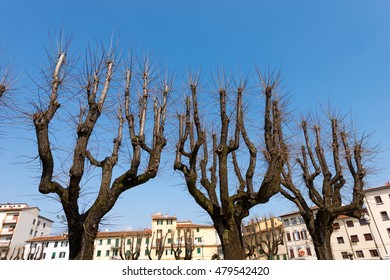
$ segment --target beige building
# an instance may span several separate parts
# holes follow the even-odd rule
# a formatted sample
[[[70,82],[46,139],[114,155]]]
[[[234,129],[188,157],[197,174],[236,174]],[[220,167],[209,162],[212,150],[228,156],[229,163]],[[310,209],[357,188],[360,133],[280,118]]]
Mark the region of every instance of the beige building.
[[[53,221],[39,215],[40,211],[39,207],[31,207],[24,203],[8,203],[6,204],[0,204],[0,259],[15,259],[22,258],[25,242],[29,239],[46,235],[50,235]]]
[[[276,217],[270,217],[272,218],[251,219],[243,228],[244,241],[246,250],[246,254],[248,255],[248,259],[255,260],[262,259],[262,260],[266,259],[287,260],[287,253],[284,238],[284,231],[282,222]]]
[[[151,259],[172,260],[189,258],[193,260],[209,260],[221,252],[221,248],[219,238],[213,226],[207,225],[194,224],[190,221],[178,221],[175,216],[164,215],[157,213],[152,216],[152,229],[146,229],[142,231],[131,231],[99,232],[94,243],[94,260],[116,260],[129,259],[147,260]],[[48,260],[67,259],[69,250],[66,236],[50,236],[48,237],[39,237],[28,240],[25,246],[25,258]]]

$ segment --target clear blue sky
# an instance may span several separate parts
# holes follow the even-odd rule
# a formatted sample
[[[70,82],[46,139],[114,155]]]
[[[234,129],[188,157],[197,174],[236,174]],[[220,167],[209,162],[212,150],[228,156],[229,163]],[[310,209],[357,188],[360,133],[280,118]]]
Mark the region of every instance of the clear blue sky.
[[[373,142],[380,144],[383,151],[378,158],[379,173],[368,177],[367,186],[372,188],[390,180],[390,137],[388,108],[390,103],[390,2],[353,0],[339,1],[244,0],[240,1],[225,0],[221,1],[190,0],[100,1],[41,1],[13,0],[1,4],[0,46],[6,49],[7,60],[11,60],[21,75],[16,93],[30,95],[34,88],[26,73],[32,76],[38,76],[36,68],[45,58],[44,46],[49,44],[48,33],[54,34],[63,27],[65,33],[73,35],[72,51],[82,53],[88,41],[94,43],[96,39],[108,42],[113,34],[120,35],[120,46],[126,50],[132,48],[140,52],[147,52],[160,59],[177,73],[184,73],[188,68],[201,69],[205,73],[220,67],[245,73],[253,71],[255,65],[262,67],[269,65],[274,68],[280,67],[285,88],[292,96],[291,108],[304,111],[328,102],[346,112],[351,112],[357,128],[373,133]],[[210,220],[186,192],[181,179],[168,169],[158,179],[124,194],[110,214],[119,218],[112,223],[122,227],[142,228],[150,226],[150,215],[155,212],[163,212],[200,223],[206,223]],[[33,129],[11,131],[3,129],[7,136],[0,138],[0,145],[4,149],[0,154],[0,203],[11,202],[23,202],[40,207],[43,215],[53,219],[60,208],[59,204],[40,195],[37,189],[36,171],[34,166],[20,162],[25,161],[24,155],[32,156],[36,155]],[[254,214],[263,215],[270,213],[277,215],[293,210],[293,206],[274,198],[271,203],[257,207]]]

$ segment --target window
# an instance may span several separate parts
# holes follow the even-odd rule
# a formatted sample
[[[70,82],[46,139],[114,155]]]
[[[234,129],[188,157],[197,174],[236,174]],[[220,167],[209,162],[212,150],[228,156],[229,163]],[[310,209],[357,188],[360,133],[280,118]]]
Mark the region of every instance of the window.
[[[46,223],[43,223],[43,228],[47,227],[46,226]]]
[[[349,255],[348,252],[341,252],[342,258],[345,259],[349,259]]]
[[[366,219],[362,218],[363,219],[359,219],[359,222],[361,226],[363,226],[368,224]]]
[[[298,220],[300,224],[304,224],[305,222],[303,218],[301,217],[299,217]]]
[[[38,221],[37,226],[41,225],[40,224],[40,221]]]
[[[157,220],[157,225],[163,225],[163,220]]]
[[[198,228],[196,228],[196,232],[199,232],[201,230]]]
[[[172,243],[172,238],[168,238],[167,243],[170,244]]]
[[[339,223],[333,223],[333,229],[335,230],[340,229],[340,227]]]
[[[307,254],[308,256],[312,256],[311,248],[309,247],[306,248]]]
[[[343,237],[337,237],[337,240],[338,244],[343,244],[344,242],[344,241]]]
[[[287,241],[291,241],[291,234],[288,232],[286,232],[286,235]]]
[[[373,238],[371,234],[369,233],[365,234],[364,233],[364,237],[366,241],[374,240],[373,239]]]
[[[110,254],[110,250],[106,250],[106,254],[104,255],[109,256]]]
[[[200,254],[201,252],[201,248],[197,248],[197,254]]]
[[[101,239],[98,240],[98,245],[102,245],[103,244],[103,240]]]
[[[296,225],[297,224],[297,220],[295,216],[294,218],[291,219],[291,223],[292,225]]]
[[[350,238],[351,238],[351,242],[358,242],[359,240],[357,235],[351,235]]]
[[[97,253],[97,257],[100,257],[101,255],[101,250],[98,250]]]
[[[130,245],[131,243],[131,239],[127,239],[127,245]]]
[[[352,220],[348,220],[350,221],[346,221],[347,228],[348,227],[354,227],[354,224]]]
[[[369,250],[371,257],[378,257],[379,255],[377,250],[375,249],[371,250]]]
[[[34,234],[33,233],[33,229],[30,230],[30,235]]]
[[[289,219],[285,219],[283,220],[284,226],[289,226],[290,224]]]
[[[51,258],[51,259],[55,259],[56,254],[57,253],[53,252]]]
[[[118,247],[119,245],[119,239],[116,239],[115,242],[115,246]]]
[[[66,252],[60,252],[59,257],[60,258],[65,258]]]
[[[375,196],[374,198],[377,205],[379,204],[383,204],[383,202],[380,196]]]
[[[167,225],[172,225],[173,224],[173,220],[167,220]]]
[[[389,217],[386,211],[382,211],[384,212],[380,212],[381,216],[383,221],[385,221],[389,220]]]
[[[294,259],[295,257],[294,253],[294,249],[290,248],[289,252],[290,254],[290,259]]]
[[[107,239],[107,245],[110,245],[111,243],[111,239]]]
[[[35,225],[36,219],[34,219],[32,223],[34,225]]]
[[[304,228],[301,232],[302,240],[304,240],[308,239],[307,236],[307,232]]]
[[[197,237],[195,238],[196,242],[201,243],[202,241],[202,237]]]
[[[364,258],[364,254],[362,250],[359,250],[354,253],[356,253],[356,257],[359,258]]]
[[[149,237],[147,237],[146,240],[146,244],[149,244]]]
[[[390,239],[390,228],[387,228],[387,232]]]
[[[294,237],[295,242],[296,241],[300,240],[300,235],[298,231],[296,230],[294,230],[294,235],[293,233]]]
[[[57,247],[58,246],[58,242],[57,240],[54,244],[54,247]]]

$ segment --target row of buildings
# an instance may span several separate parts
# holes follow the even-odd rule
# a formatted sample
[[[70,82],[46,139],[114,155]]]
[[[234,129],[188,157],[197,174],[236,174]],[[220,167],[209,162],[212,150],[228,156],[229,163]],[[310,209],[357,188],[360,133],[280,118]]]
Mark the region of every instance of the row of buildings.
[[[204,260],[223,258],[222,250],[219,238],[213,226],[196,224],[189,221],[179,221],[176,217],[160,213],[152,215],[151,228],[140,231],[133,231],[99,232],[95,241],[94,259],[99,260],[125,259],[154,260],[160,259],[165,260],[185,259]],[[334,259],[388,259],[390,255],[390,187],[387,183],[385,186],[365,190],[365,206],[361,220],[340,215],[333,225],[334,229],[331,242]],[[20,202],[20,204],[0,204],[0,259],[23,259],[64,260],[68,259],[68,242],[66,234],[59,236],[50,236],[53,221],[39,215],[39,209]],[[252,220],[243,227],[243,232],[249,259],[316,259],[314,246],[303,220],[298,211],[272,218]]]

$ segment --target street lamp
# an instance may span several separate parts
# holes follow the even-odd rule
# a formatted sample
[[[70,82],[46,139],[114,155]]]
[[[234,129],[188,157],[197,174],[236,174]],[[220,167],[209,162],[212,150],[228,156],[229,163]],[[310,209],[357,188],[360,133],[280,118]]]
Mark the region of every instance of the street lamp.
[[[384,260],[383,259],[381,255],[380,251],[377,244],[373,233],[372,230],[370,222],[371,220],[370,216],[366,213],[363,216],[363,217],[368,225],[376,248],[379,256],[380,260]]]

